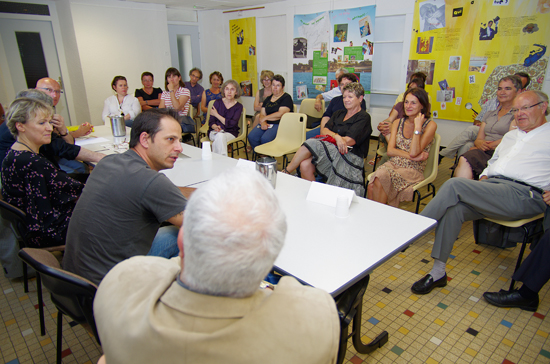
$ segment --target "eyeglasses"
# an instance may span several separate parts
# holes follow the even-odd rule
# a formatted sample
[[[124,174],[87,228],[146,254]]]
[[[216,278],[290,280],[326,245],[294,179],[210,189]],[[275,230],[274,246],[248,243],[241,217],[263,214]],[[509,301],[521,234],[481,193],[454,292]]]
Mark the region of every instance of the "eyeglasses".
[[[43,90],[44,90],[51,94],[52,93],[57,94],[55,95],[59,95],[63,94],[63,91],[61,90],[54,90],[50,88],[37,88]]]
[[[540,102],[530,106],[525,106],[518,109],[514,108],[510,109],[510,112],[514,115],[519,111],[525,112],[529,109],[533,108],[533,107],[543,103],[545,102],[543,101]]]

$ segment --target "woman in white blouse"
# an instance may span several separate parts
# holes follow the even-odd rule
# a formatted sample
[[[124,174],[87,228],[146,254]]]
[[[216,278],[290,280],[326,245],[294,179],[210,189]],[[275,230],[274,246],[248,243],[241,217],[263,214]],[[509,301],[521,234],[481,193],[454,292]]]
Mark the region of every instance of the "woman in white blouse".
[[[124,115],[124,118],[126,126],[131,127],[134,119],[141,111],[141,107],[138,99],[133,96],[128,94],[128,87],[126,78],[123,76],[115,76],[111,85],[116,94],[107,98],[104,103],[102,118],[107,126],[109,125],[109,121],[106,116]]]

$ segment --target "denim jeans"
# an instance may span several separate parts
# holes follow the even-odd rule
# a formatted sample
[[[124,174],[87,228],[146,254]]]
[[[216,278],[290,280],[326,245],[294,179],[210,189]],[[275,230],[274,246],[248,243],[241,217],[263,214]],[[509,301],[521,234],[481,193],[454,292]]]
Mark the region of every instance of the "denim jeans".
[[[306,139],[314,138],[315,137],[319,135],[320,135],[320,127],[319,127],[312,129],[308,131],[307,131],[306,135]]]
[[[269,128],[264,131],[259,126],[255,128],[249,133],[248,138],[253,149],[257,146],[273,141],[276,137],[279,124],[273,124],[273,127]]]
[[[175,257],[179,254],[179,250],[177,244],[177,238],[179,231],[179,227],[175,226],[164,226],[159,229],[154,239],[150,250],[147,255],[154,256],[169,258]]]

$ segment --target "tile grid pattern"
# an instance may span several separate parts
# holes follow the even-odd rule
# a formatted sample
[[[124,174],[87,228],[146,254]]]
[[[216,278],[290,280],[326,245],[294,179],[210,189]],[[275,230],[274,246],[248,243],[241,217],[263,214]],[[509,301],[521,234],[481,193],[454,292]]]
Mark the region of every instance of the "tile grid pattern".
[[[364,299],[362,328],[363,339],[366,343],[385,329],[389,334],[389,343],[369,355],[357,354],[350,341],[346,355],[346,363],[530,363],[550,363],[550,321],[547,317],[550,306],[549,287],[544,287],[540,293],[541,302],[536,313],[513,309],[496,308],[486,303],[482,297],[483,292],[507,289],[520,247],[504,249],[474,244],[471,222],[464,225],[447,266],[449,281],[447,287],[436,289],[426,296],[417,296],[411,293],[410,286],[432,268],[430,253],[433,242],[433,233],[428,234],[404,252],[396,256],[373,273]],[[38,318],[35,280],[30,281],[28,294],[24,293],[21,279],[11,280],[0,276],[0,363],[55,363],[56,322],[57,311],[45,289],[44,294],[46,321],[46,336],[40,336]],[[95,364],[101,354],[101,348],[85,329],[64,317],[63,344],[63,363]],[[435,183],[437,188],[450,177],[451,159],[444,159],[440,165],[438,178]],[[414,203],[403,203],[400,207],[414,212]],[[372,140],[369,158],[373,156],[376,142]],[[366,171],[370,172],[373,168],[367,164]],[[242,151],[240,157],[245,157]]]

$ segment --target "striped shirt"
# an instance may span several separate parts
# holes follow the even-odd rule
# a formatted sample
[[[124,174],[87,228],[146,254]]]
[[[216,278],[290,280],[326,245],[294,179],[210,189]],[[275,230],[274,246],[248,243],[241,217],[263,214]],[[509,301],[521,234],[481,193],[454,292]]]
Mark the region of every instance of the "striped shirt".
[[[190,93],[188,89],[186,88],[180,87],[175,93],[175,97],[179,100],[181,96],[187,96],[188,100],[185,105],[179,112],[179,116],[184,116],[188,115],[190,104]],[[165,108],[173,108],[173,106],[169,91],[163,91],[161,98],[161,100],[164,100],[165,106]]]

